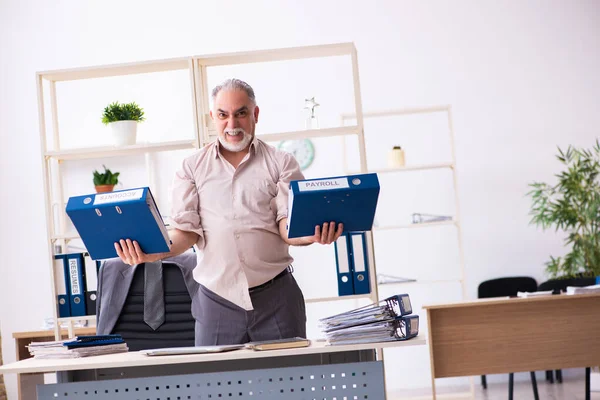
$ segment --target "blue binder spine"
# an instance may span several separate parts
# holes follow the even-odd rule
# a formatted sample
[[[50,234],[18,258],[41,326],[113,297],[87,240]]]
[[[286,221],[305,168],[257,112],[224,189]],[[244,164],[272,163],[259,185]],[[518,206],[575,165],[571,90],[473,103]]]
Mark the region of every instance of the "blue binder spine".
[[[67,265],[66,255],[60,254],[54,256],[55,283],[59,318],[71,317],[70,306],[70,301],[68,291],[69,284],[68,281],[68,275],[66,275]]]
[[[348,239],[347,235],[341,235],[334,244],[337,271],[338,291],[338,296],[353,295],[354,293],[354,285],[348,249]]]
[[[98,267],[99,261],[92,260],[89,253],[83,253],[84,258],[85,272],[84,270],[85,279],[85,295],[86,311],[86,315],[96,315],[97,286]]]
[[[350,233],[350,256],[352,267],[352,271],[354,290],[354,294],[367,294],[371,292],[370,287],[368,253],[366,243],[366,233]]]
[[[82,253],[72,253],[66,255],[66,260],[67,262],[65,266],[68,270],[64,271],[69,275],[69,291],[71,315],[73,317],[86,315],[85,296],[85,278],[84,259]]]

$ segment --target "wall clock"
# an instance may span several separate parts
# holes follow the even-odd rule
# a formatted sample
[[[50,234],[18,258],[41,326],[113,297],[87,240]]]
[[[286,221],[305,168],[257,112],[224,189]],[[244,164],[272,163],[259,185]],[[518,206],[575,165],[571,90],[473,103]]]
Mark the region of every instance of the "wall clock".
[[[309,139],[304,139],[300,140],[285,140],[280,142],[278,148],[282,150],[292,154],[300,165],[301,170],[308,168],[312,163],[314,159],[315,152],[313,142]]]

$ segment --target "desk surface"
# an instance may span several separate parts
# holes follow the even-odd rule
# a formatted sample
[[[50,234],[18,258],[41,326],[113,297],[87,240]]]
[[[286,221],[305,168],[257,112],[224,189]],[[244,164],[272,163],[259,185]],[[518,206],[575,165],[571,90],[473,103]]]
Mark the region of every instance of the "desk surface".
[[[571,294],[550,295],[524,298],[514,297],[507,297],[487,298],[464,301],[460,301],[438,304],[424,305],[423,309],[439,310],[442,309],[462,307],[472,307],[488,305],[507,304],[546,302],[553,302],[571,299],[576,299],[600,297],[600,293],[595,293],[591,294],[576,294],[570,295]]]
[[[245,359],[265,358],[287,356],[330,353],[350,351],[369,350],[373,349],[422,345],[427,344],[424,338],[417,337],[406,341],[400,341],[351,345],[343,345],[329,346],[324,342],[314,342],[308,347],[291,349],[264,351],[257,351],[244,349],[221,353],[186,355],[160,356],[147,356],[137,352],[131,352],[73,359],[38,359],[32,358],[9,364],[0,367],[0,374],[13,373],[46,373],[50,372],[108,368],[132,367],[143,366],[192,363]]]

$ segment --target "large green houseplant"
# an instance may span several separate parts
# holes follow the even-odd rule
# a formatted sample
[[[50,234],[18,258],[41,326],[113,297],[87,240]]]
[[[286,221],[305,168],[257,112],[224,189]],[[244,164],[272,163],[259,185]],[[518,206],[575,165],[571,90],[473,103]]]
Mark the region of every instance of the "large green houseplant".
[[[574,148],[570,146],[564,151],[558,148],[557,158],[564,166],[564,170],[557,175],[557,183],[553,185],[541,182],[530,183],[532,189],[528,194],[533,200],[531,209],[532,223],[545,229],[552,227],[568,234],[565,240],[566,245],[571,246],[571,251],[563,257],[556,257],[550,256],[550,261],[546,263],[546,270],[553,277],[600,276],[600,186],[598,180],[600,172],[600,143],[596,139],[596,144],[591,150]]]

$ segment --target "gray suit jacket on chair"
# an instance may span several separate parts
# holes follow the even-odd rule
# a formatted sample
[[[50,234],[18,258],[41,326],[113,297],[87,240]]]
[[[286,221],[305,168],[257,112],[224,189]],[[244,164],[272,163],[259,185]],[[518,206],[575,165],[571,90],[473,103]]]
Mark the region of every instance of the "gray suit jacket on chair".
[[[126,300],[133,278],[137,265],[131,266],[124,263],[118,258],[103,261],[98,274],[97,305],[96,303],[97,323],[96,334],[109,334],[114,327],[119,317]],[[199,284],[193,279],[193,271],[197,261],[195,252],[190,250],[180,255],[165,259],[161,262],[175,264],[181,269],[186,286],[192,300],[192,316],[197,320],[197,298],[196,294],[199,288]]]

